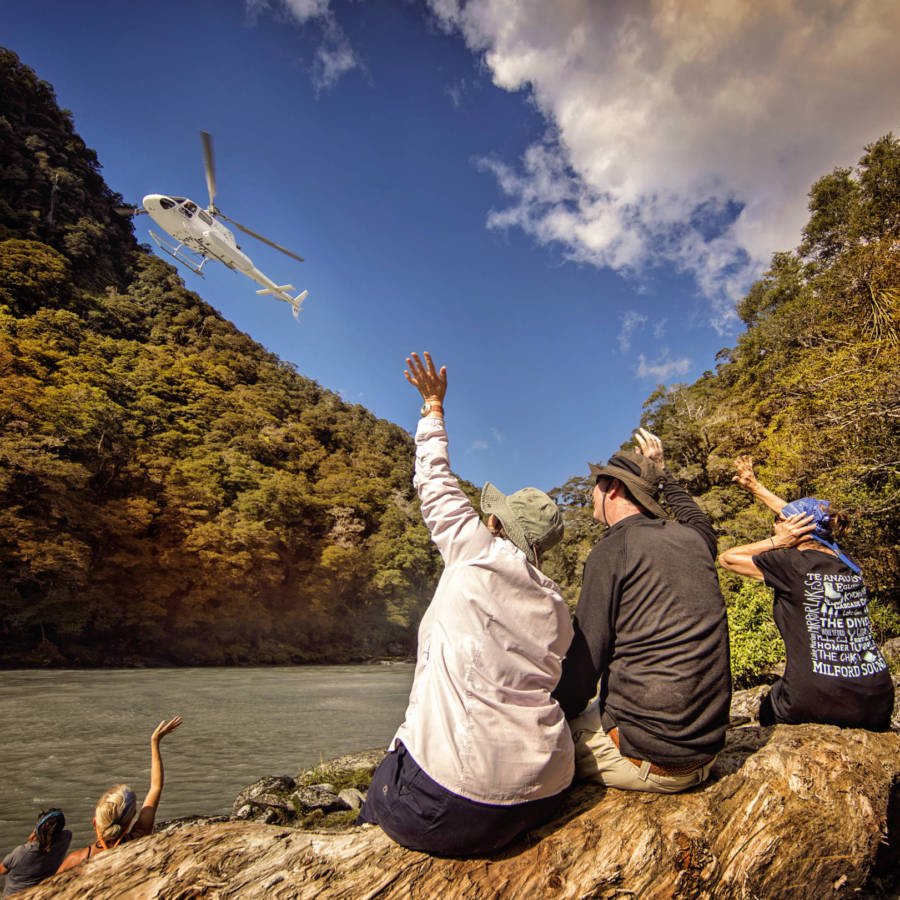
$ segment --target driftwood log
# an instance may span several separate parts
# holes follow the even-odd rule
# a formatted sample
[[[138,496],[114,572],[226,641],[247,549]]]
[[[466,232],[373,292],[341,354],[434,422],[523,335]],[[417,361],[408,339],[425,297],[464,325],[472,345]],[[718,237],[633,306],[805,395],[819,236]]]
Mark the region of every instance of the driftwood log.
[[[277,898],[590,898],[622,897],[737,898],[895,896],[889,887],[900,863],[900,734],[811,726],[735,727],[707,785],[681,796],[648,795],[583,786],[573,791],[563,815],[496,857],[464,860],[439,859],[398,847],[374,825],[337,833],[312,832],[250,822],[226,821],[166,827],[152,836],[117,849],[43,883],[27,896],[31,898]]]

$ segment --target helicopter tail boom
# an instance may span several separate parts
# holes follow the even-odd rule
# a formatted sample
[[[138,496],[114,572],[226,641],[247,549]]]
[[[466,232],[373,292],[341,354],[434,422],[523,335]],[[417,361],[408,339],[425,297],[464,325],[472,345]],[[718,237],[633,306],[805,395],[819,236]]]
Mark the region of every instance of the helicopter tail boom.
[[[285,285],[276,285],[255,291],[259,295],[271,295],[288,303],[292,306],[294,318],[298,318],[302,303],[308,297],[308,290],[304,290],[294,297],[291,296],[289,292],[297,289],[292,285],[289,284]]]

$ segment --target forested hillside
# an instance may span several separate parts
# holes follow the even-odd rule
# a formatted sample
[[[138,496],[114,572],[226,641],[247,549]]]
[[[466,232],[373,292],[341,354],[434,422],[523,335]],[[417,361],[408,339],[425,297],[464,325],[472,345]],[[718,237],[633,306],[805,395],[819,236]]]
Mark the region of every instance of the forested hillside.
[[[433,588],[438,566],[411,487],[413,449],[409,434],[303,377],[237,330],[183,284],[174,269],[135,244],[129,219],[114,214],[122,200],[105,186],[96,157],[74,132],[71,116],[57,107],[53,90],[7,50],[0,53],[0,664],[63,663],[83,664],[276,662],[342,660],[413,651],[418,617]]]
[[[770,535],[773,516],[731,482],[735,455],[753,454],[760,479],[788,500],[809,495],[826,498],[851,515],[852,523],[845,545],[861,564],[868,583],[880,639],[900,632],[897,603],[900,596],[900,292],[900,142],[889,134],[867,147],[856,171],[841,168],[815,182],[809,194],[810,217],[796,251],[777,253],[768,272],[750,290],[737,309],[746,328],[733,348],[720,351],[718,367],[692,384],[658,388],[646,402],[641,424],[662,437],[670,467],[713,518],[723,549]],[[735,673],[746,677],[781,658],[783,649],[770,614],[771,594],[764,586],[721,572],[729,607]],[[586,480],[575,478],[557,492],[567,511],[567,547],[554,561],[556,576],[575,594],[582,560],[597,534],[591,526]]]
[[[199,664],[344,660],[413,651],[417,621],[440,571],[411,487],[412,441],[406,432],[327,391],[260,347],[184,286],[174,268],[135,244],[129,219],[114,214],[122,199],[105,186],[98,163],[47,86],[11,52],[0,50],[0,664]],[[810,192],[810,219],[798,249],[780,254],[738,307],[745,328],[734,347],[719,353],[719,366],[692,384],[659,389],[648,398],[641,423],[662,436],[670,466],[712,516],[723,548],[768,534],[772,517],[731,482],[733,456],[750,452],[764,481],[783,496],[826,496],[854,516],[847,547],[862,563],[873,596],[880,639],[900,632],[898,533],[900,518],[900,142],[889,135],[868,146],[857,170],[839,170],[818,180]],[[722,573],[731,622],[735,675],[746,681],[782,656],[767,589]],[[575,601],[584,558],[600,532],[592,520],[587,479],[577,476],[555,491],[568,523],[565,541],[547,557],[546,569]]]

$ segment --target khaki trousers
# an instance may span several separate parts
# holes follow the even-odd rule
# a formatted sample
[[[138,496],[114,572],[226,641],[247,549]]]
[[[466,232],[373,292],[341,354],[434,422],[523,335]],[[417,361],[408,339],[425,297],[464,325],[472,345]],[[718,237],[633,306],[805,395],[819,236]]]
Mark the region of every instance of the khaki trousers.
[[[705,781],[709,776],[714,760],[685,775],[669,776],[652,774],[650,770],[651,762],[645,761],[639,767],[621,754],[618,748],[602,727],[599,709],[596,699],[584,712],[569,723],[575,744],[575,760],[576,780],[591,781],[619,789],[666,793],[679,793]]]

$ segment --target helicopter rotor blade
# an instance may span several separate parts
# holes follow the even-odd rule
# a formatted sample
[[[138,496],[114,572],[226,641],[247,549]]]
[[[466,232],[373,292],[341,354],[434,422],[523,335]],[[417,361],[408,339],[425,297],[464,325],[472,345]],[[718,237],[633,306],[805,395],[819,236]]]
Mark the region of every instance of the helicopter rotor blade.
[[[140,207],[128,206],[114,207],[114,210],[118,215],[131,217],[143,214],[146,214],[146,210]]]
[[[303,258],[273,241],[263,236],[224,214],[218,211],[216,215],[226,220],[245,233],[298,261],[303,262]]]
[[[210,203],[209,204],[209,212],[215,212],[215,202],[216,186],[214,160],[211,135],[205,131],[201,131],[206,179]]]

